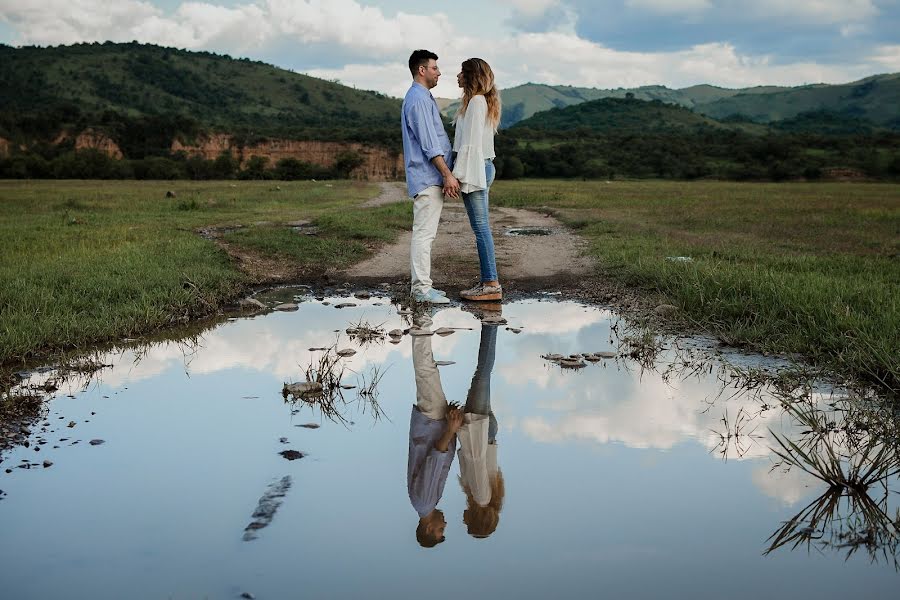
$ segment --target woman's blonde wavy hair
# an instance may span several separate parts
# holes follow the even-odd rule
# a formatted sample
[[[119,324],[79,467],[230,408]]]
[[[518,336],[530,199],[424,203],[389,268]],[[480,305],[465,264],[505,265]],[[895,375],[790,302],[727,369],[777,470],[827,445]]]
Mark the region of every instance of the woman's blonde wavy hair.
[[[475,500],[470,489],[466,485],[460,476],[459,481],[467,500],[467,506],[463,514],[463,521],[467,526],[467,533],[476,538],[485,538],[491,535],[496,529],[499,523],[500,513],[502,509],[505,495],[505,484],[502,471],[498,471],[490,476],[491,500],[486,506],[480,506]]]
[[[463,115],[472,97],[476,95],[483,95],[487,103],[487,118],[495,130],[500,123],[501,111],[501,103],[499,91],[495,84],[493,71],[487,62],[479,58],[470,58],[462,63],[463,85],[463,93],[461,106],[457,113],[457,119]]]

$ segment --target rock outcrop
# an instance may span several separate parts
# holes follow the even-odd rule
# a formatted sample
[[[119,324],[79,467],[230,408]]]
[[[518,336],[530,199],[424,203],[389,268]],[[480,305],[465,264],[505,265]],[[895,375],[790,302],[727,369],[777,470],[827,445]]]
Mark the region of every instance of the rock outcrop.
[[[303,162],[319,165],[328,168],[332,167],[343,152],[354,152],[361,156],[364,162],[351,172],[351,177],[358,179],[379,180],[397,179],[403,176],[403,165],[402,154],[392,152],[387,149],[358,143],[275,139],[248,146],[238,146],[232,137],[225,134],[216,134],[199,138],[194,145],[185,144],[176,139],[171,146],[171,152],[184,152],[189,155],[198,155],[208,160],[213,160],[224,152],[228,152],[239,161],[242,167],[254,156],[267,157],[271,167],[284,158],[293,158]]]
[[[119,159],[123,159],[123,153],[117,144],[110,138],[104,134],[95,131],[91,129],[86,129],[79,134],[75,140],[75,149],[80,150],[89,148],[99,150],[112,158]]]

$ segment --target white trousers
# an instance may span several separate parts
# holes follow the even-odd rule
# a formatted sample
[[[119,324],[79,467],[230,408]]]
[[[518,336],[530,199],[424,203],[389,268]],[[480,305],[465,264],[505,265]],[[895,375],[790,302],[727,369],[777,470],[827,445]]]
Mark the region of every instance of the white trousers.
[[[417,195],[413,201],[413,225],[411,243],[411,293],[426,293],[432,288],[431,269],[431,253],[432,245],[437,233],[444,200],[441,186],[430,186]]]
[[[439,369],[433,357],[431,336],[412,336],[412,354],[416,387],[417,407],[422,414],[433,420],[441,420],[446,418],[449,406],[442,387]]]

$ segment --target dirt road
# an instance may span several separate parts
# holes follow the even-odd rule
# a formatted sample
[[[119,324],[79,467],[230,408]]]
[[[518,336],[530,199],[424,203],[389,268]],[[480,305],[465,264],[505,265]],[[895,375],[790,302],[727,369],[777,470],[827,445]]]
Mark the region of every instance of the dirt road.
[[[521,209],[495,208],[490,211],[498,271],[505,288],[509,290],[532,291],[548,288],[581,287],[582,280],[594,273],[594,264],[583,253],[585,242],[570,232],[551,216]],[[452,200],[445,203],[432,256],[432,276],[436,286],[454,292],[470,285],[478,279],[479,269],[475,240],[461,200]],[[410,232],[406,232],[394,243],[380,249],[376,255],[334,276],[357,281],[392,282],[409,278]],[[363,206],[377,206],[395,202],[409,202],[403,183],[381,183],[381,194]],[[509,231],[523,228],[549,229],[551,235],[510,235]]]

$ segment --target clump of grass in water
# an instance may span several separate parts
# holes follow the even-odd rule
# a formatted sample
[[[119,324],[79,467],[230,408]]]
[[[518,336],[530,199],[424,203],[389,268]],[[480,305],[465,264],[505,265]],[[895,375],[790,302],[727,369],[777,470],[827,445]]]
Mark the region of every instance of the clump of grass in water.
[[[780,447],[772,449],[781,459],[780,465],[786,469],[798,468],[826,484],[829,488],[771,534],[766,555],[788,544],[793,549],[804,544],[809,550],[813,544],[822,549],[830,548],[845,551],[848,558],[863,548],[872,562],[887,561],[900,571],[900,508],[890,508],[888,500],[899,492],[891,489],[900,473],[900,440],[897,436],[897,413],[886,423],[883,411],[851,397],[835,404],[838,416],[827,413],[810,402],[785,403],[785,410],[798,424],[806,428],[804,432],[805,439],[798,443],[772,432]],[[872,491],[881,493],[872,498]]]
[[[333,345],[321,354],[318,360],[312,360],[305,372],[306,382],[316,384],[309,391],[294,393],[290,391],[290,384],[285,384],[282,391],[285,401],[295,405],[300,404],[321,411],[322,416],[333,422],[348,426],[350,421],[343,412],[354,401],[363,414],[370,410],[375,422],[386,416],[377,400],[377,387],[385,372],[376,366],[372,367],[369,375],[359,375],[357,379],[356,394],[354,400],[345,399],[342,383],[346,369],[341,357],[337,355],[337,346]]]
[[[383,341],[385,336],[385,332],[383,328],[383,323],[376,325],[370,324],[361,317],[359,321],[351,325],[346,329],[346,333],[353,339],[357,341],[360,345],[364,345],[379,341]]]

